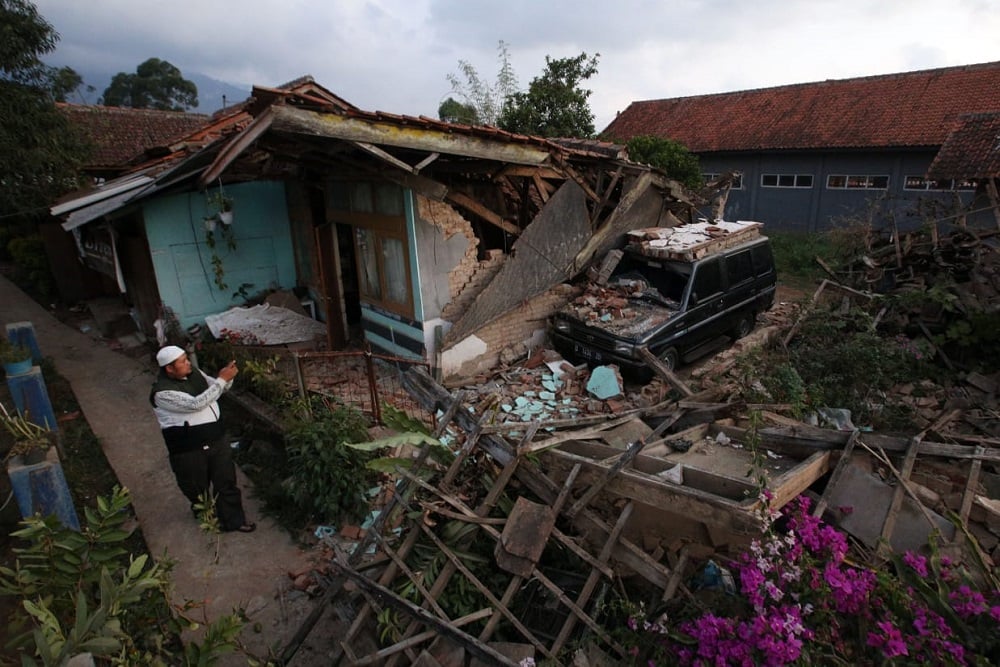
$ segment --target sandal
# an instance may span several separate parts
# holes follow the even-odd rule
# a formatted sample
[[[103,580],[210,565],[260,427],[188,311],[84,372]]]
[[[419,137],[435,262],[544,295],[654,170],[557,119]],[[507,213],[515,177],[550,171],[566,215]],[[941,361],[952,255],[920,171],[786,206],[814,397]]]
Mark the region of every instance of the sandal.
[[[249,533],[254,532],[257,526],[255,522],[251,522],[242,525],[237,528],[236,531],[245,533]]]

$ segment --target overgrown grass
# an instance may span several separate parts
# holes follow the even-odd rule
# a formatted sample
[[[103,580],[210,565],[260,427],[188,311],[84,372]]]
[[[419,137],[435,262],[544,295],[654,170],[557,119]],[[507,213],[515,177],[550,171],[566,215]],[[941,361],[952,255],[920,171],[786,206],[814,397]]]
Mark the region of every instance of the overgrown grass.
[[[817,261],[817,257],[828,263],[835,261],[839,253],[834,241],[829,234],[774,231],[767,231],[766,234],[771,240],[777,272],[781,282],[794,287],[799,287],[813,283],[827,276],[821,265]]]
[[[943,371],[930,362],[932,355],[926,345],[900,334],[893,336],[875,330],[872,314],[859,308],[841,312],[819,307],[806,316],[786,349],[779,347],[755,351],[742,357],[738,366],[742,379],[743,392],[748,402],[771,402],[791,404],[798,417],[822,407],[850,409],[855,425],[869,425],[879,430],[904,430],[912,426],[912,408],[893,400],[890,390],[896,385],[930,379],[939,379]]]

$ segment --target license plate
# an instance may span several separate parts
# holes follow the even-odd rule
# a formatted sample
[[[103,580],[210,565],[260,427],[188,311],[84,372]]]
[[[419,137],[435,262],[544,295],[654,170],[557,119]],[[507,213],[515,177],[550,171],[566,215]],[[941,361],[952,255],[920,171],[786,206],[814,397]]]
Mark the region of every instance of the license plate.
[[[600,352],[579,343],[574,343],[574,352],[579,357],[591,361],[598,361],[602,358]]]

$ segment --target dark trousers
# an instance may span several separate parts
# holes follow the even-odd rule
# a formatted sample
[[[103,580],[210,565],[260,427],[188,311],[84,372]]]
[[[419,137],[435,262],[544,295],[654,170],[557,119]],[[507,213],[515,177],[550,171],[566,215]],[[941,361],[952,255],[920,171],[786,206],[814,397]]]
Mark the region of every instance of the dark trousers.
[[[241,500],[241,493],[237,485],[235,466],[232,460],[231,447],[220,438],[205,448],[179,454],[170,455],[169,460],[179,487],[185,496],[193,505],[199,501],[199,496],[203,494],[207,500],[209,492],[214,493],[216,514],[223,530],[228,531],[235,530],[246,523]]]

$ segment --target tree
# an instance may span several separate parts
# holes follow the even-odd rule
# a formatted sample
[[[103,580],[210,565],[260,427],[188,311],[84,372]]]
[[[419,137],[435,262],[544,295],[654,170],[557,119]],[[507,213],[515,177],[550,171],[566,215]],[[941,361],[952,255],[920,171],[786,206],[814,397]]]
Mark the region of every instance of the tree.
[[[471,105],[462,103],[449,96],[439,107],[438,114],[440,120],[452,123],[460,123],[470,125],[475,125],[479,124],[478,115],[475,108]]]
[[[42,55],[54,50],[59,34],[38,13],[34,5],[27,0],[0,0],[0,223],[5,229],[4,236],[14,235],[13,229],[30,233],[38,222],[47,216],[47,208],[57,197],[78,186],[79,168],[87,154],[87,143],[55,105],[55,100],[65,96],[67,86],[80,77],[69,68],[56,69],[44,65],[40,59]]]
[[[475,111],[475,124],[496,125],[505,102],[517,89],[517,80],[509,58],[509,51],[505,42],[501,40],[498,44],[500,66],[495,84],[491,85],[481,79],[476,69],[468,61],[460,60],[459,65],[464,81],[455,74],[447,74],[447,80],[452,86],[452,93],[462,100],[464,104]],[[447,120],[442,116],[439,108],[439,117],[443,120]],[[441,105],[447,104],[448,100]]]
[[[50,74],[48,87],[53,97],[56,102],[66,102],[68,96],[78,89],[83,83],[82,77],[76,71],[69,67],[64,67],[51,70]],[[92,92],[93,88],[91,85],[86,88]]]
[[[109,87],[103,92],[103,105],[179,111],[198,106],[197,85],[183,77],[179,69],[167,61],[156,58],[149,58],[138,66],[134,74],[120,72],[113,77]]]
[[[675,141],[665,138],[648,135],[639,135],[627,141],[626,146],[629,158],[633,161],[649,165],[658,168],[674,179],[692,189],[699,189],[703,184],[699,162],[697,157],[689,152],[686,147]]]
[[[506,99],[499,121],[499,126],[506,131],[549,137],[567,137],[590,138],[594,136],[594,115],[590,109],[588,100],[592,91],[580,88],[581,83],[597,73],[598,53],[589,58],[585,52],[578,56],[554,60],[546,56],[546,68],[540,76],[533,79],[526,93],[520,92],[512,94]]]

